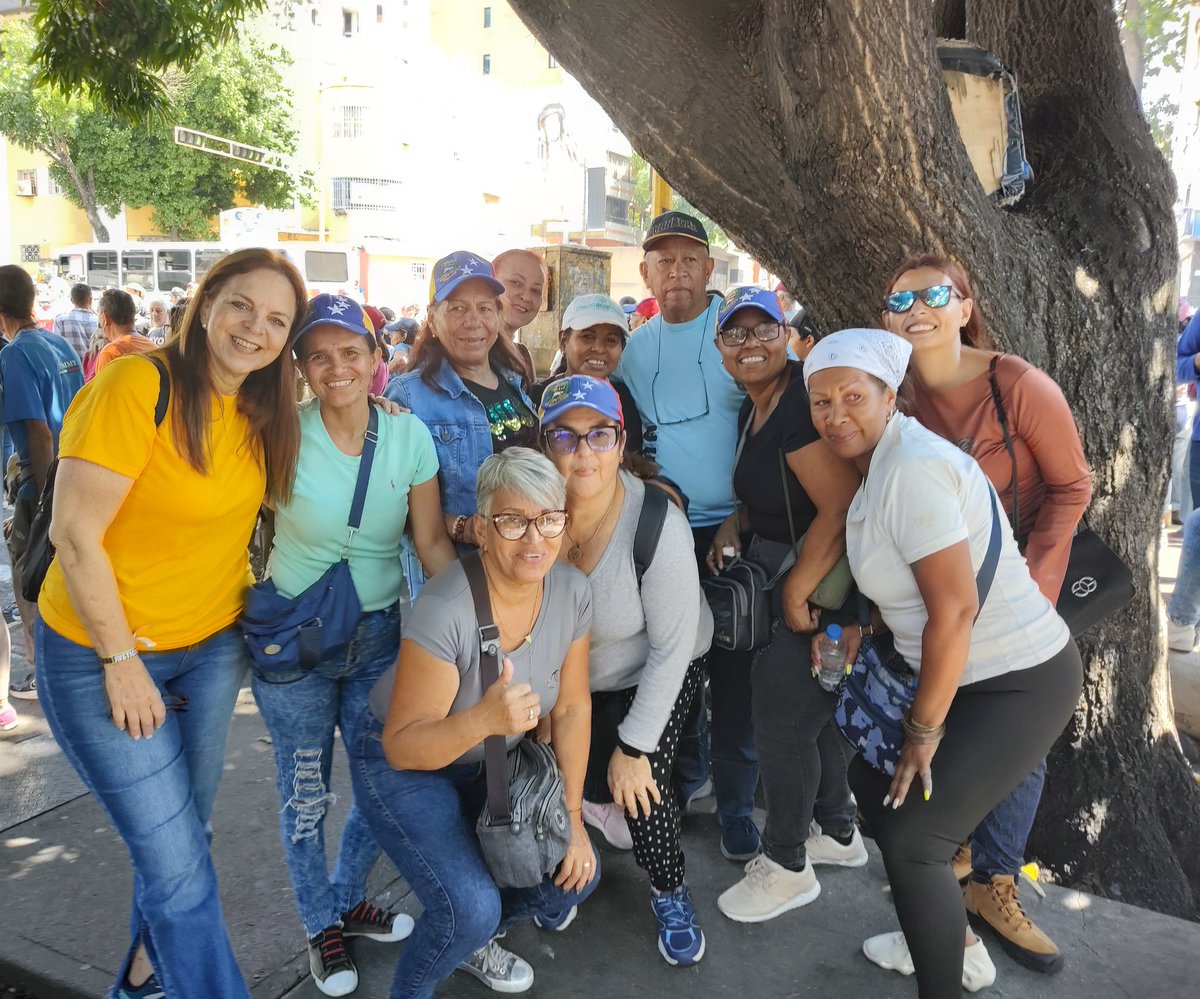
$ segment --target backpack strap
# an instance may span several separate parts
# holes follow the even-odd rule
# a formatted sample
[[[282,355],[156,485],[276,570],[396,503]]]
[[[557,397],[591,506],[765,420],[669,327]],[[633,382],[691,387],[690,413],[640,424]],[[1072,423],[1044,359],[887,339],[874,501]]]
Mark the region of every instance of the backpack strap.
[[[501,642],[499,628],[494,622],[486,578],[480,555],[477,551],[471,551],[460,558],[471,591],[478,629],[482,689],[486,691],[491,685],[499,680],[501,669]],[[485,738],[484,745],[488,809],[495,824],[508,824],[511,818],[509,791],[507,747],[505,736],[493,735]]]
[[[666,517],[669,500],[664,491],[656,486],[645,484],[644,489],[644,498],[637,525],[633,545],[633,558],[637,582],[640,589],[643,576],[653,559]]]
[[[160,427],[165,419],[170,399],[170,383],[169,374],[166,366],[162,360],[156,357],[149,357],[148,359],[157,369],[159,377],[159,390],[154,412],[154,420],[156,428]]]

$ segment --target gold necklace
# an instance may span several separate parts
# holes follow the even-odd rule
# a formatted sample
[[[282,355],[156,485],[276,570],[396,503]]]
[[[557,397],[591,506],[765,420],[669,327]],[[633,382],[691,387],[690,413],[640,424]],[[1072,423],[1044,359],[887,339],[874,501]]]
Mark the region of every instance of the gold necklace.
[[[524,638],[518,644],[518,648],[522,645],[532,645],[532,631],[535,624],[540,607],[544,586],[544,579],[539,581],[538,591],[533,602],[533,609]],[[499,619],[499,615],[495,615],[497,620],[496,622],[501,632],[502,640],[506,635],[511,639],[512,635],[507,630]],[[489,587],[489,600],[491,601],[492,592],[495,588],[487,569],[484,563],[484,571]],[[493,613],[495,614],[495,607],[493,601]]]
[[[572,545],[567,554],[568,560],[573,564],[581,559],[584,548],[590,545],[604,525],[613,507],[618,491],[619,480],[614,485],[613,493],[608,505],[601,519],[592,533],[582,544],[574,538],[570,530],[569,523],[566,527],[567,536],[572,541]]]

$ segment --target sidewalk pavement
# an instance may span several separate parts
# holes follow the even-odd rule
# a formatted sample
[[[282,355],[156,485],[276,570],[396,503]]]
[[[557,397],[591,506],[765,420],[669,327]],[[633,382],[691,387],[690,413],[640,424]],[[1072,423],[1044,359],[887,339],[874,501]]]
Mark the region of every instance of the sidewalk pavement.
[[[670,968],[658,955],[647,881],[629,856],[603,848],[603,884],[561,936],[524,927],[511,933],[505,943],[535,967],[534,997],[735,997],[867,996],[886,999],[915,996],[914,981],[872,966],[860,953],[863,937],[897,929],[879,853],[869,842],[871,862],[863,869],[817,868],[823,891],[815,903],[760,925],[735,924],[717,912],[716,896],[739,878],[740,867],[721,858],[714,815],[688,817],[684,837],[690,882],[708,943],[704,961],[693,969]],[[125,950],[131,878],[124,846],[56,748],[35,702],[19,701],[23,724],[0,738],[0,987],[17,986],[36,999],[94,999],[105,994]],[[272,751],[249,691],[243,690],[232,726],[226,770],[214,818],[214,855],[235,950],[255,999],[317,999],[320,994],[308,978],[306,951],[282,856]],[[1049,979],[1017,966],[990,939],[987,946],[999,970],[996,985],[980,994],[1028,999],[1130,999],[1195,994],[1200,925],[1048,885],[1042,900],[1027,885],[1021,895],[1030,915],[1055,939],[1068,957],[1063,973]],[[359,997],[385,997],[401,945],[351,942],[360,975]],[[417,913],[420,906],[385,857],[374,870],[369,887],[376,901]],[[327,843],[332,854],[349,804],[349,779],[339,746],[331,788],[339,796],[327,818]],[[437,995],[481,999],[488,992],[470,976],[457,974]],[[19,659],[19,636],[14,630],[14,659]],[[25,668],[13,662],[18,679]]]

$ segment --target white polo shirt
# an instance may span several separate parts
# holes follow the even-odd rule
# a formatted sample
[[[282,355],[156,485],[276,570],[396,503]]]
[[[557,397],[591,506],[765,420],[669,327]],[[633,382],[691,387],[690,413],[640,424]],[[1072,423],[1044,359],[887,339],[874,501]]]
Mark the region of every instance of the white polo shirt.
[[[986,553],[991,527],[991,486],[976,461],[911,418],[898,413],[890,421],[872,457],[868,473],[847,514],[847,552],[852,571],[861,591],[877,604],[901,654],[915,672],[920,670],[923,631],[929,616],[911,568],[919,560],[968,538],[973,568],[977,573]],[[1002,525],[1002,548],[995,576],[973,630],[968,659],[960,686],[1041,664],[1056,655],[1070,639],[1069,629],[1033,581],[1006,520]]]

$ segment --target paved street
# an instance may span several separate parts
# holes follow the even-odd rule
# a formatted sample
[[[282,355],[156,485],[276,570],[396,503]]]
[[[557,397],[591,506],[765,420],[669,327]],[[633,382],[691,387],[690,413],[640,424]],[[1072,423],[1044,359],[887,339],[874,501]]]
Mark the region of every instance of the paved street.
[[[526,927],[510,935],[509,945],[533,964],[537,977],[532,996],[618,997],[648,995],[696,997],[915,996],[913,982],[870,965],[858,950],[864,936],[896,928],[881,862],[872,845],[869,866],[857,871],[818,869],[824,891],[815,903],[764,925],[735,925],[716,912],[715,898],[740,872],[718,853],[716,820],[710,815],[688,818],[685,835],[690,880],[708,941],[706,958],[696,969],[671,969],[658,957],[646,881],[628,854],[603,853],[604,881],[575,923],[561,937]],[[123,845],[60,756],[34,702],[19,702],[24,724],[0,737],[0,885],[0,985],[19,985],[36,999],[95,999],[108,987],[125,944],[130,877]],[[215,853],[225,907],[239,960],[256,999],[314,999],[320,995],[307,978],[307,960],[278,841],[272,751],[248,691],[244,691],[232,728],[226,772],[217,807]],[[1027,888],[1022,894],[1034,918],[1050,932],[1069,956],[1065,972],[1051,980],[1023,970],[990,945],[1000,976],[986,995],[1042,999],[1131,999],[1192,994],[1200,946],[1200,926],[1051,886],[1044,901]],[[359,996],[385,997],[400,946],[357,941],[353,945],[361,977]],[[381,902],[419,908],[387,860],[376,866],[370,886]],[[330,842],[334,842],[349,801],[344,756],[338,753],[332,790],[343,794],[330,810]],[[478,999],[488,993],[473,979],[459,974],[438,995]],[[20,663],[20,642],[14,625],[14,648]]]

